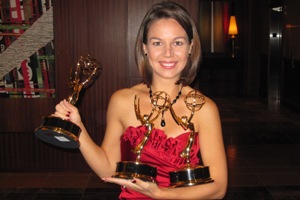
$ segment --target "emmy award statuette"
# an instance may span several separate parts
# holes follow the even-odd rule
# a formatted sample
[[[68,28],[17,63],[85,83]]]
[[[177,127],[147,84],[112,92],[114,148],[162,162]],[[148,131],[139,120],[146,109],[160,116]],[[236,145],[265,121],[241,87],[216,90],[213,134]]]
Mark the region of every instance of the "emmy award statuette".
[[[145,115],[142,117],[140,113],[139,101],[135,95],[134,103],[135,111],[137,119],[145,126],[147,127],[147,131],[144,136],[140,143],[132,150],[136,155],[136,161],[122,161],[117,163],[116,173],[112,177],[128,179],[137,178],[147,181],[152,182],[156,182],[156,177],[157,171],[156,167],[153,167],[149,165],[144,164],[140,162],[140,157],[143,149],[154,127],[153,123],[159,116],[162,111],[166,108],[169,103],[169,98],[166,93],[161,92],[154,94],[152,100],[151,98],[151,103],[152,109],[149,115]],[[153,117],[154,112],[157,114]]]
[[[185,101],[187,107],[191,112],[191,117],[184,116],[180,118],[176,115],[172,107],[170,107],[170,111],[175,122],[179,125],[185,130],[189,129],[191,131],[185,148],[182,152],[180,156],[186,159],[186,165],[182,168],[172,172],[169,172],[170,178],[170,187],[182,187],[208,183],[213,182],[213,179],[210,178],[209,168],[208,166],[194,165],[190,164],[190,152],[195,136],[194,125],[191,121],[193,117],[195,112],[201,109],[205,102],[204,96],[199,93],[195,90],[193,90],[186,96]]]
[[[63,148],[68,149],[76,149],[80,146],[78,138],[79,134],[81,130],[77,125],[71,122],[58,117],[48,116],[49,117],[44,117],[39,127],[35,129],[34,133],[37,138],[49,144]],[[92,58],[90,54],[82,55],[78,61],[76,66],[71,68],[69,78],[69,82],[72,93],[68,96],[67,101],[73,105],[77,102],[81,90],[86,87],[92,83],[99,73],[101,69],[100,65],[96,59]]]

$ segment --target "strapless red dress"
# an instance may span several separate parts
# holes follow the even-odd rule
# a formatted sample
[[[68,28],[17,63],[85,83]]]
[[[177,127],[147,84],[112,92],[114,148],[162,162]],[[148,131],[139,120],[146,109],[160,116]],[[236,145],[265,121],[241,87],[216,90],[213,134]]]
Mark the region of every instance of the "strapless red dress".
[[[169,172],[174,171],[180,168],[185,166],[186,160],[185,158],[180,157],[180,154],[184,149],[187,143],[190,132],[186,132],[174,138],[170,137],[168,138],[166,134],[162,130],[154,128],[148,139],[148,140],[144,147],[140,158],[140,162],[144,164],[150,165],[157,168],[157,178],[156,176],[157,184],[161,187],[168,187],[170,183],[169,176]],[[128,127],[125,132],[122,136],[121,141],[121,157],[122,161],[136,161],[136,156],[131,150],[140,143],[147,130],[146,126],[139,126],[137,127]],[[120,199],[152,199],[139,193],[134,191],[127,188],[123,188],[119,196]],[[200,149],[198,139],[198,135],[196,132],[195,139],[193,145],[191,149],[190,156],[191,164],[199,164],[199,158],[198,154]]]

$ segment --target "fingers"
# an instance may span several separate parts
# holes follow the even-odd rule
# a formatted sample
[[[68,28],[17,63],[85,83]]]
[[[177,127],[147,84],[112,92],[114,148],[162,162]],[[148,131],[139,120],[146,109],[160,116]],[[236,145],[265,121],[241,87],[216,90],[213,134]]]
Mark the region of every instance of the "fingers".
[[[128,188],[133,189],[137,191],[144,192],[150,187],[150,183],[148,182],[143,181],[137,178],[131,179],[112,178],[103,178],[102,180],[106,182],[108,182],[120,185],[121,186],[124,188]]]
[[[56,116],[66,120],[70,120],[70,116],[71,112],[75,109],[72,109],[72,105],[68,102],[66,100],[62,100],[61,102],[57,104],[55,108],[56,110],[54,114]]]
[[[102,179],[103,181],[120,185],[123,188],[134,190],[152,198],[156,199],[156,195],[155,194],[160,190],[157,184],[152,182],[145,181],[141,181],[143,180],[137,178],[131,179],[114,178],[110,177],[111,178],[104,178]]]
[[[134,183],[132,181],[134,180],[128,179],[114,178],[110,178],[109,176],[109,178],[105,178],[101,179],[105,182],[107,182],[117,184],[123,187],[124,188],[132,188],[134,187]]]
[[[151,182],[145,181],[139,180],[141,179],[133,178],[135,179],[131,180],[131,182],[134,186],[136,190],[141,192],[145,191],[144,192],[149,190],[151,185]]]

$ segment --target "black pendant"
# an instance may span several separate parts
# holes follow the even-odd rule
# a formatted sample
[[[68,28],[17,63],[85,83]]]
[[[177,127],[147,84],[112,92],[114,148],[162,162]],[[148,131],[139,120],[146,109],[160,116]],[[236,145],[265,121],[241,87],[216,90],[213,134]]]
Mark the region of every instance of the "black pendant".
[[[164,127],[165,127],[166,124],[164,119],[162,119],[161,122],[161,126]]]

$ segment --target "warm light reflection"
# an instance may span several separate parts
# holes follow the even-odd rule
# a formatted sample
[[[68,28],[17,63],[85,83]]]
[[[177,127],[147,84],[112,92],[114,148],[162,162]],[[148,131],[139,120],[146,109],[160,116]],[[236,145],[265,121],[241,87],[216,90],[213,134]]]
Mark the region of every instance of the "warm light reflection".
[[[285,27],[286,28],[290,29],[293,28],[300,28],[300,25],[298,25],[286,24]]]
[[[238,30],[235,16],[230,16],[229,28],[228,33],[232,37],[234,38],[236,34],[237,35],[238,34]]]
[[[235,35],[239,34],[238,33],[238,30],[236,21],[236,17],[234,16],[230,16],[229,26],[228,33],[230,35],[231,39],[231,54],[233,59],[235,56]]]
[[[227,157],[231,159],[236,159],[237,155],[237,147],[233,145],[232,146],[228,146],[227,149]]]

